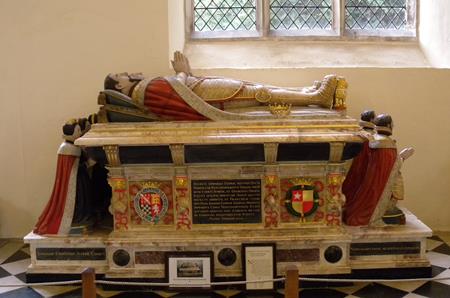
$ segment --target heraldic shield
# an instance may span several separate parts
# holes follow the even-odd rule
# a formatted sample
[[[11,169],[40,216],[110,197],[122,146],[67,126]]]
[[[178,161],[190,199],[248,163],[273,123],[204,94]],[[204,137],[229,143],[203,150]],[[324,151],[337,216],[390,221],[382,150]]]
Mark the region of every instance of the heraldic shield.
[[[287,209],[292,215],[300,217],[305,217],[315,212],[318,206],[319,196],[312,185],[295,185],[288,190],[286,194],[286,198],[285,203]]]
[[[134,199],[134,206],[137,214],[145,221],[153,223],[157,223],[166,214],[168,207],[168,200],[164,192],[157,188],[144,188],[138,193],[136,195]]]

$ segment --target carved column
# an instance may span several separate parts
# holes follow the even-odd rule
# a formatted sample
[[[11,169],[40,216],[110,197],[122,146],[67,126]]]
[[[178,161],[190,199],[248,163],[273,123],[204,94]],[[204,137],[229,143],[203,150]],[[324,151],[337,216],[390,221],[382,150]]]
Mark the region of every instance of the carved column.
[[[175,198],[176,220],[176,230],[190,230],[192,226],[191,215],[191,208],[189,192],[189,185],[187,176],[175,176]]]
[[[272,174],[267,174],[264,178],[264,182],[265,194],[263,202],[264,213],[264,224],[265,228],[275,228],[278,226],[280,218],[279,201],[280,200],[279,195],[279,179],[278,175]]]
[[[326,208],[326,215],[325,217],[327,225],[333,225],[337,226],[341,225],[342,217],[342,206],[344,202],[344,196],[341,189],[343,181],[345,177],[341,172],[332,172],[328,174],[327,179],[328,196]]]
[[[112,193],[111,204],[109,208],[110,213],[114,216],[114,230],[121,231],[128,230],[129,226],[129,208],[127,190],[127,182],[125,178],[121,175],[116,175],[122,173],[121,169],[110,169],[110,177],[108,180],[108,182],[112,188]],[[113,173],[118,172],[120,173]]]

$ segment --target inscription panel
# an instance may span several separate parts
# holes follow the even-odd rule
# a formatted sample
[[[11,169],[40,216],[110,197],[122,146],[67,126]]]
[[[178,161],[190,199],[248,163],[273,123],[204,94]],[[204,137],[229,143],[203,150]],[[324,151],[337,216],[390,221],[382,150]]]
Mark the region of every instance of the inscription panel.
[[[382,255],[391,255],[414,254],[420,254],[420,242],[385,242],[381,243],[352,243],[350,247],[350,256],[359,256]]]
[[[192,180],[192,198],[193,220],[193,224],[227,224],[250,223],[261,223],[262,218],[261,213],[261,179],[240,179],[238,180]]]
[[[36,248],[36,260],[45,260],[70,261],[74,260],[79,261],[83,261],[87,260],[91,261],[102,260],[106,260],[106,253],[105,248]]]

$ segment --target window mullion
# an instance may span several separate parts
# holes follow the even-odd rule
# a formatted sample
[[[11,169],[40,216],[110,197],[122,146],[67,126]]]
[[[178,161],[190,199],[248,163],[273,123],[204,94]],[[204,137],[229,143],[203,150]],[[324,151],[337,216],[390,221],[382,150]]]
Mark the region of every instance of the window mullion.
[[[185,1],[185,11],[184,9],[185,17],[185,36],[186,40],[190,40],[193,32],[194,32],[194,0],[187,0],[189,1]]]
[[[336,5],[336,9],[335,16],[337,16],[337,24],[338,32],[337,32],[340,37],[343,37],[345,34],[345,1],[347,0],[335,0],[334,2]]]
[[[270,0],[257,0],[257,16],[261,21],[261,25],[258,30],[263,37],[267,37],[269,35],[270,27]],[[259,12],[258,10],[259,7]]]

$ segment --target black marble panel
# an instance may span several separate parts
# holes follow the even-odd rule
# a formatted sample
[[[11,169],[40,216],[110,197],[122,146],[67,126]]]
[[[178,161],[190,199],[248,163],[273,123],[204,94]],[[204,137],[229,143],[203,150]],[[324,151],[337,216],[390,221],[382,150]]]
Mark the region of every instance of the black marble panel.
[[[350,247],[350,256],[359,256],[382,255],[391,255],[414,254],[420,254],[420,242],[379,242],[375,243],[352,243]]]
[[[265,162],[264,149],[264,144],[223,144],[219,145],[185,145],[185,163],[192,163],[233,162]]]
[[[192,198],[193,220],[193,224],[227,224],[250,223],[261,223],[261,179],[241,179],[239,180],[192,180]]]
[[[330,148],[330,143],[283,143],[278,145],[277,161],[325,161],[329,160]]]
[[[95,260],[106,260],[106,253],[105,248],[36,248],[36,260],[42,260],[69,261],[76,260],[80,261]]]
[[[172,157],[171,152],[169,146],[119,146],[119,154],[120,160],[122,164],[135,164],[158,163],[172,163]]]

